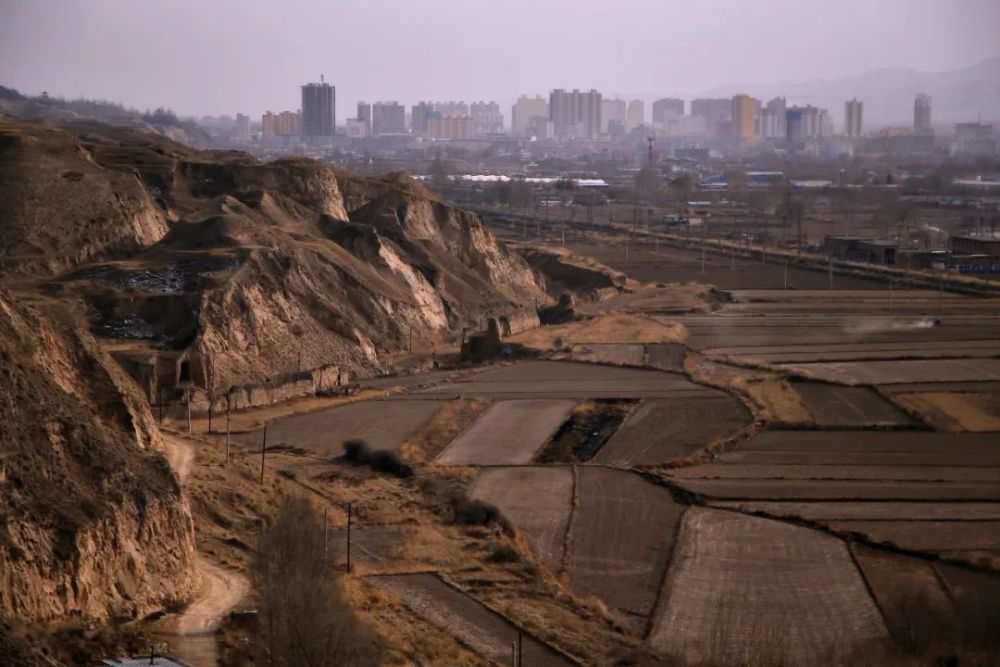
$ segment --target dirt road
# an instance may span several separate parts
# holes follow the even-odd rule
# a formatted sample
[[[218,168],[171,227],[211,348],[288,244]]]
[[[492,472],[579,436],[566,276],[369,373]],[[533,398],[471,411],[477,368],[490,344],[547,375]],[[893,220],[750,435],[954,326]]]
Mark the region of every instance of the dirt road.
[[[168,643],[171,654],[193,665],[208,667],[219,664],[214,633],[224,618],[249,592],[249,582],[242,574],[221,568],[199,554],[197,558],[197,564],[202,580],[202,586],[197,596],[186,609],[167,621],[160,633]],[[195,455],[194,446],[178,436],[164,433],[165,455],[183,484],[189,477],[193,467]]]

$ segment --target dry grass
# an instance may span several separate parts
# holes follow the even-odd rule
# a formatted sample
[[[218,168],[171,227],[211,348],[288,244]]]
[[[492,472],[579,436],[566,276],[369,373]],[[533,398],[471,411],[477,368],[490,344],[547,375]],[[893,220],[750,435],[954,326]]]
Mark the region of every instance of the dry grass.
[[[531,348],[543,350],[565,349],[579,344],[648,343],[672,343],[681,342],[687,337],[687,331],[682,324],[661,321],[647,316],[626,313],[614,312],[564,324],[539,327],[511,337],[510,341]]]
[[[1000,395],[992,393],[927,392],[917,393],[896,394],[892,397],[907,410],[917,414],[920,418],[938,431],[959,432],[965,431],[980,432],[1000,431]]]
[[[740,368],[707,361],[701,355],[690,353],[685,361],[685,368],[692,379],[699,383],[725,390],[739,395],[750,408],[755,418],[760,421],[807,428],[815,423],[813,417],[803,403],[801,398],[788,381],[771,373]]]
[[[481,414],[489,407],[492,402],[484,398],[460,398],[445,403],[432,418],[413,433],[401,446],[401,453],[405,459],[417,463],[433,460],[456,436],[467,428]]]

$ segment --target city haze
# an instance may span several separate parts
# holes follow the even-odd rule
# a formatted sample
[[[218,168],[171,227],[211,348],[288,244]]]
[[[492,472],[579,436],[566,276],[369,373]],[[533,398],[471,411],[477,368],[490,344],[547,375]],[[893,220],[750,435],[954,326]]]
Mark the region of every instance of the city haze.
[[[14,0],[0,8],[0,82],[28,93],[103,98],[142,108],[168,106],[183,114],[261,113],[299,107],[299,84],[324,76],[337,87],[338,119],[352,115],[356,100],[396,99],[408,105],[423,99],[498,100],[504,107],[520,94],[546,94],[555,87],[594,89],[631,96],[677,95],[688,99],[710,91],[734,94],[742,86],[859,76],[877,68],[899,67],[928,73],[966,68],[998,55],[995,33],[1000,23],[1000,4],[986,0],[921,3],[919,13],[905,0],[874,3],[853,1],[811,6],[777,0],[748,3],[728,0],[697,6],[684,2],[565,3],[552,1],[503,3],[430,1],[422,3],[349,1],[334,3],[300,0],[278,4],[231,2],[127,2],[111,0],[53,5]],[[901,100],[899,120],[907,117],[907,103]]]

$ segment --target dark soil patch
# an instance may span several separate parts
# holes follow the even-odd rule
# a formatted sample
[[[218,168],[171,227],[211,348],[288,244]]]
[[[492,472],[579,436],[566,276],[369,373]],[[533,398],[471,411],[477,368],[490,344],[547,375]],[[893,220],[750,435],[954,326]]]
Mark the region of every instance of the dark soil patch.
[[[601,448],[617,430],[639,401],[632,399],[605,399],[595,401],[593,409],[576,409],[536,457],[538,463],[569,463],[574,461],[585,462],[593,458]]]

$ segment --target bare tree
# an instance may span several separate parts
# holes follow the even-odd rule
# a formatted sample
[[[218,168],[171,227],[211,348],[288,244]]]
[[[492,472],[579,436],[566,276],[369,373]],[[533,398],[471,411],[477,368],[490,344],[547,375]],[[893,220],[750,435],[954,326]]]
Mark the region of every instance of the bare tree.
[[[272,523],[261,536],[252,566],[254,585],[259,598],[260,634],[256,664],[269,667],[345,665],[358,666],[379,664],[381,651],[371,631],[356,617],[345,599],[340,576],[325,557],[323,519],[305,498],[289,498],[284,501]]]

